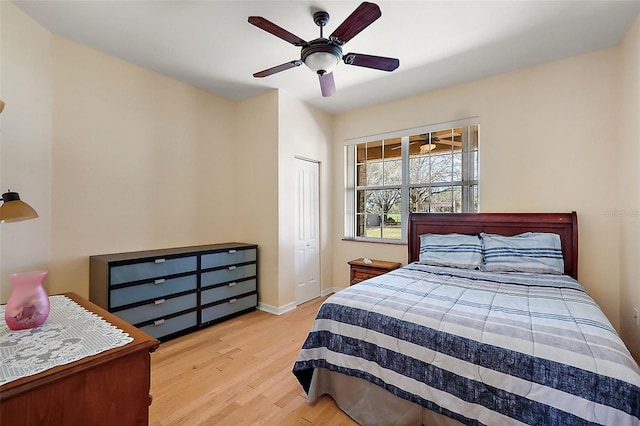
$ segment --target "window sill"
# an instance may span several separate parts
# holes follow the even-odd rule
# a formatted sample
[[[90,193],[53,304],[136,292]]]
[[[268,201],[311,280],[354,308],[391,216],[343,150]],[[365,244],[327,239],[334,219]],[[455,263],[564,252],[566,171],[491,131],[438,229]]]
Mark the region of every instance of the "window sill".
[[[407,241],[396,240],[398,241],[392,240],[380,240],[366,239],[350,238],[344,237],[346,238],[342,238],[342,241],[346,241],[364,243],[384,244],[397,245],[407,245]]]

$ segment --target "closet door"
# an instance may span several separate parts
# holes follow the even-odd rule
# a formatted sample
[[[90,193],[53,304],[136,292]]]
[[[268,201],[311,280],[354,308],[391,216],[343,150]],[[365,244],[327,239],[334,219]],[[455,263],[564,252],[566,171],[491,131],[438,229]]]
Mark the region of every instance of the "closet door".
[[[320,267],[319,214],[319,172],[320,166],[317,162],[300,159],[295,159],[296,168],[295,231],[295,277],[296,287],[295,292],[296,304],[300,304],[320,296]]]

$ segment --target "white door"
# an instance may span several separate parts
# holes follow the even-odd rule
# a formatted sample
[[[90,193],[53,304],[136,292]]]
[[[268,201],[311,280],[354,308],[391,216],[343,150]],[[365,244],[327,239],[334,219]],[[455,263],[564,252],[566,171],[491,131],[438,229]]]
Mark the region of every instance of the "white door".
[[[295,174],[296,178],[295,189],[296,198],[295,203],[295,276],[296,288],[295,292],[296,304],[300,304],[320,296],[319,211],[319,163],[301,159],[296,159]]]

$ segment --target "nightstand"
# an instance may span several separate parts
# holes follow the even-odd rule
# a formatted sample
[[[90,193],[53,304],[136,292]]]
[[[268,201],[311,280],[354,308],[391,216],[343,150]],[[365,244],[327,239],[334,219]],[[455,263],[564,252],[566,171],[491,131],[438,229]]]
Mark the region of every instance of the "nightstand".
[[[371,259],[371,263],[365,263],[363,258],[358,259],[347,262],[350,266],[350,285],[352,285],[367,279],[384,274],[400,267],[402,263],[377,260]]]

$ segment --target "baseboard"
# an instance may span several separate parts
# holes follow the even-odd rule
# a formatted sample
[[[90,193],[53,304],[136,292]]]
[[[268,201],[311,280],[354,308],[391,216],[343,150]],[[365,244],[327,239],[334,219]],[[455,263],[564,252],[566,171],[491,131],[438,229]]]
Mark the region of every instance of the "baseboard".
[[[277,307],[259,302],[257,308],[258,309],[268,313],[276,315],[280,315],[293,310],[296,308],[295,302],[290,303],[285,305],[281,307]]]
[[[259,302],[257,308],[258,309],[268,313],[276,315],[280,315],[293,310],[297,307],[296,303],[292,302],[283,306],[279,307]],[[325,297],[342,289],[343,288],[339,288],[333,287],[321,291],[321,297]]]
[[[339,288],[333,287],[331,288],[325,289],[321,291],[321,297],[324,297],[336,292],[342,289],[343,288]]]

